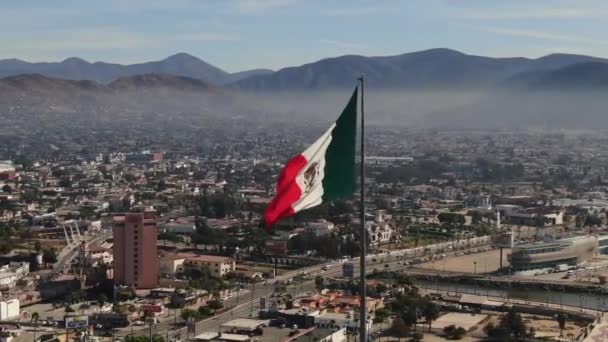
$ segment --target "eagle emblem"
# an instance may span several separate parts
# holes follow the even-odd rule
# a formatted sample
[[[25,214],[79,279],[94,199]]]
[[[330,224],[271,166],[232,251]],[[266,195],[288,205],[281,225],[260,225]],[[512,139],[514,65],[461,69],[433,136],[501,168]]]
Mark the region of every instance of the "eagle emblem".
[[[305,193],[309,193],[313,188],[319,172],[318,166],[318,162],[313,162],[306,170],[304,173],[304,177]]]

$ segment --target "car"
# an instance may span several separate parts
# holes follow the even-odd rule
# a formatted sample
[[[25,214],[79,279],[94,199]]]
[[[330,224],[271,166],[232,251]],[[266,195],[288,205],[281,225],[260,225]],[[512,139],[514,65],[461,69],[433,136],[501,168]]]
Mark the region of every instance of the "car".
[[[325,265],[321,268],[323,271],[327,271],[331,269],[331,267],[327,265]]]
[[[141,326],[145,325],[145,322],[140,320],[136,321],[132,323],[134,326]]]

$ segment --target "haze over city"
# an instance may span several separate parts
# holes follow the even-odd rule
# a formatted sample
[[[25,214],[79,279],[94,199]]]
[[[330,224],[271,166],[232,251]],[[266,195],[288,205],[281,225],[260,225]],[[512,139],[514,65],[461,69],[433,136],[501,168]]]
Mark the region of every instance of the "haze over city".
[[[53,1],[28,0],[0,4],[0,144],[0,340],[10,342],[58,342],[355,341],[600,341],[606,337],[608,300],[608,115],[607,3],[599,0],[512,1],[284,0],[205,0]]]

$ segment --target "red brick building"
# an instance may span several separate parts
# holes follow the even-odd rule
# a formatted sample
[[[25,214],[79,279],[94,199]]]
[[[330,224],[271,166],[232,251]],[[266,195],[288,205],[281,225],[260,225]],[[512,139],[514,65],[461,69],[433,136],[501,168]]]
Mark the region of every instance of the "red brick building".
[[[156,288],[158,283],[158,271],[157,238],[158,232],[156,224],[156,213],[153,211],[147,211],[136,213],[127,213],[123,215],[118,215],[113,217],[113,233],[114,245],[113,249],[114,263],[114,284],[119,285],[132,286],[138,289],[149,289]]]

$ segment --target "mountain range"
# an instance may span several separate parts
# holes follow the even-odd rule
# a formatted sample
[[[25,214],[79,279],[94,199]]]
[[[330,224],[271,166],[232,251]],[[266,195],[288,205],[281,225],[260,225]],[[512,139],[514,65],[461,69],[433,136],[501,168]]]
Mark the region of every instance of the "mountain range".
[[[524,86],[527,81],[536,86],[561,87],[556,83],[576,81],[576,85],[585,85],[587,79],[594,85],[601,84],[602,75],[595,74],[594,70],[608,64],[608,60],[590,56],[566,54],[553,54],[534,59],[517,57],[511,58],[498,58],[470,55],[450,49],[440,48],[391,56],[371,57],[351,55],[323,59],[299,66],[287,67],[274,72],[265,68],[234,73],[226,72],[196,57],[181,52],[162,60],[128,65],[99,62],[91,63],[79,58],[69,58],[61,62],[39,63],[30,63],[15,59],[0,60],[0,77],[12,76],[22,74],[38,74],[49,77],[72,80],[89,80],[106,84],[123,77],[144,74],[165,74],[202,80],[210,84],[245,91],[266,92],[289,91],[306,91],[351,88],[359,76],[363,74],[370,88],[380,89],[479,88],[497,85],[508,86]],[[559,72],[561,76],[551,77],[552,72]],[[561,71],[565,67],[574,68]]]
[[[433,49],[423,51],[383,57],[345,56],[326,59],[296,67],[288,67],[269,74],[255,75],[238,81],[233,85],[240,89],[260,91],[308,90],[352,87],[355,79],[363,74],[370,87],[382,89],[416,89],[464,87],[469,88],[478,88],[496,84],[521,73],[542,72],[551,71],[575,64],[592,62],[599,63],[608,63],[606,59],[580,55],[554,54],[535,59],[523,58],[497,58],[469,55],[449,49]]]
[[[370,119],[392,124],[410,124],[415,120],[431,125],[439,123],[452,127],[459,126],[471,127],[475,125],[517,127],[531,123],[538,125],[608,127],[608,118],[604,113],[608,103],[602,94],[608,87],[608,60],[582,55],[554,54],[535,59],[523,58],[495,58],[469,55],[449,49],[434,49],[424,51],[384,57],[345,56],[326,59],[296,67],[289,67],[277,71],[257,70],[229,74],[197,58],[184,54],[175,55],[161,61],[129,65],[91,63],[74,58],[58,63],[30,63],[14,60],[0,60],[0,75],[10,75],[0,79],[0,134],[30,134],[40,127],[45,129],[78,127],[83,130],[101,127],[173,127],[178,130],[187,127],[205,127],[211,121],[239,118],[268,122],[279,118],[305,122],[315,119],[326,121],[332,120],[360,74],[365,74],[368,93],[367,100],[375,115]]]
[[[259,69],[233,73],[229,73],[198,58],[185,53],[178,53],[162,60],[128,65],[102,62],[91,63],[80,58],[74,57],[66,59],[61,62],[51,62],[31,63],[16,59],[8,59],[0,60],[0,77],[12,76],[22,74],[38,74],[50,77],[73,80],[90,80],[102,83],[108,83],[119,78],[134,75],[152,73],[159,73],[200,79],[215,85],[221,85],[237,81],[243,78],[270,73],[273,70]]]

